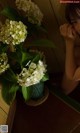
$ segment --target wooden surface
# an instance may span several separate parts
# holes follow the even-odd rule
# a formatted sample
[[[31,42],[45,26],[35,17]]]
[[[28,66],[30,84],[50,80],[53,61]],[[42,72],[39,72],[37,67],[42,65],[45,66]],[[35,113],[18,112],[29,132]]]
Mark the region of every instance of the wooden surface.
[[[79,133],[80,131],[80,113],[74,110],[74,109],[54,95],[50,93],[50,94],[47,100],[42,104],[36,107],[27,106],[24,102],[22,97],[20,96],[19,95],[17,102],[17,106],[14,121],[12,132],[13,133],[26,133],[24,132],[33,133]]]
[[[16,108],[16,98],[11,105],[9,111],[6,123],[8,126],[8,133],[11,133],[12,131],[12,127],[14,119]]]
[[[0,90],[0,125],[6,124],[7,119],[9,111],[9,109],[10,107],[6,104],[1,95],[1,88]]]
[[[13,121],[14,121],[14,117],[16,109],[16,100],[14,100],[12,104],[10,106],[6,104],[2,97],[1,92],[1,88],[0,91],[0,125],[8,125],[8,133],[11,133]]]

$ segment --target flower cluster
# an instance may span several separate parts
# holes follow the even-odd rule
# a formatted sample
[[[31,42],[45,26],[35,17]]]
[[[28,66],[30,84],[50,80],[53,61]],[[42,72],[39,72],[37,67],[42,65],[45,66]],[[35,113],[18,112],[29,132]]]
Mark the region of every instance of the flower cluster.
[[[23,43],[26,38],[27,34],[27,29],[26,31],[27,27],[28,26],[25,26],[20,20],[19,22],[10,20],[6,20],[5,24],[3,25],[2,26],[0,30],[0,41],[7,44],[12,44],[13,45],[20,44],[22,41]]]
[[[16,5],[18,9],[23,11],[25,14],[25,15],[28,19],[28,21],[34,24],[36,24],[40,25],[43,17],[43,15],[39,8],[35,3],[30,0],[16,0]]]
[[[0,74],[6,71],[9,67],[7,54],[6,53],[2,53],[1,55],[0,53]]]
[[[18,82],[20,86],[26,86],[26,87],[39,83],[41,79],[42,79],[46,72],[46,66],[40,59],[38,62],[38,64],[37,64],[33,62],[30,64],[28,70],[27,68],[23,68],[23,69],[19,75],[17,75]]]

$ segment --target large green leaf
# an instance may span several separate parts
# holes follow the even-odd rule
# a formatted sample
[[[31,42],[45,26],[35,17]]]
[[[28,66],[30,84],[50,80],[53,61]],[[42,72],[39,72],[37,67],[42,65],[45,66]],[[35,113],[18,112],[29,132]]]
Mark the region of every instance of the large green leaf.
[[[12,8],[7,6],[7,7],[4,8],[1,12],[1,14],[7,17],[12,20],[20,20],[19,14],[18,14],[16,10]]]
[[[22,51],[18,50],[17,49],[15,53],[14,53],[16,57],[15,60],[16,58],[17,62],[19,62],[21,65],[22,57]]]
[[[15,99],[16,95],[16,90],[14,91],[12,91],[13,89],[12,90],[13,86],[14,85],[12,85],[8,82],[4,81],[2,91],[1,89],[2,95],[2,96],[5,102],[10,105],[11,102]],[[15,88],[14,87],[14,89],[15,89]],[[11,93],[10,91],[11,90]]]
[[[17,79],[15,74],[10,68],[3,74],[3,78],[11,82],[16,83],[17,81]]]
[[[32,62],[33,62],[37,63],[41,58],[40,54],[38,54],[33,58]]]
[[[36,40],[31,43],[30,46],[36,46],[43,47],[56,48],[56,47],[53,42],[47,39],[38,39],[40,40]]]
[[[22,63],[27,60],[28,62],[31,58],[32,60],[32,57],[29,53],[25,52],[22,52],[22,60],[21,61]]]
[[[9,93],[14,93],[18,91],[19,87],[19,85],[13,84],[9,91]]]
[[[9,58],[13,60],[15,60],[19,63],[21,63],[22,57],[22,52],[18,50],[15,52],[10,53],[11,56]]]
[[[31,89],[28,87],[23,86],[22,89],[22,93],[25,100],[26,101],[30,99],[31,97]]]
[[[12,52],[10,57],[12,61],[13,60],[14,60],[19,63],[22,68],[23,63],[26,61],[26,62],[32,59],[32,58],[31,54],[30,54],[22,49],[22,48],[17,47],[16,52]]]
[[[0,53],[8,52],[7,51],[8,49],[8,45],[4,44],[5,43],[0,42]]]

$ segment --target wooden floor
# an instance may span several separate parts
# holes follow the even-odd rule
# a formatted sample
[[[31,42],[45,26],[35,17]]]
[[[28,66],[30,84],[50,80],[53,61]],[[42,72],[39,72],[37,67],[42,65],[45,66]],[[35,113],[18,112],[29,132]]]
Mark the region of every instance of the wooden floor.
[[[17,99],[17,107],[14,120],[12,131],[12,133],[80,133],[80,113],[78,112],[77,112],[65,103],[59,99],[54,95],[50,93],[48,98],[45,103],[36,107],[31,107],[26,105],[23,100],[21,96],[19,95]]]
[[[10,108],[5,102],[2,97],[1,92],[1,88],[0,90],[0,125],[2,125],[6,124],[7,119],[9,111],[9,107]]]

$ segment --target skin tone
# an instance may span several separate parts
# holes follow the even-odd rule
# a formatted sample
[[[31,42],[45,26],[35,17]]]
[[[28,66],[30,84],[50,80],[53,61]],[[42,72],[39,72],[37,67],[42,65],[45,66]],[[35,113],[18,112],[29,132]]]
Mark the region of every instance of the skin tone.
[[[80,36],[80,20],[77,20],[77,21],[71,24],[72,25],[68,24],[65,24],[61,26],[60,25],[60,30],[61,34],[64,38],[66,46],[66,52],[65,67],[65,71],[62,83],[62,87],[65,94],[68,94],[72,92],[76,87],[79,83],[80,79],[80,66],[77,66],[76,62],[75,61],[74,55],[75,45],[75,38],[76,40],[77,36]]]

